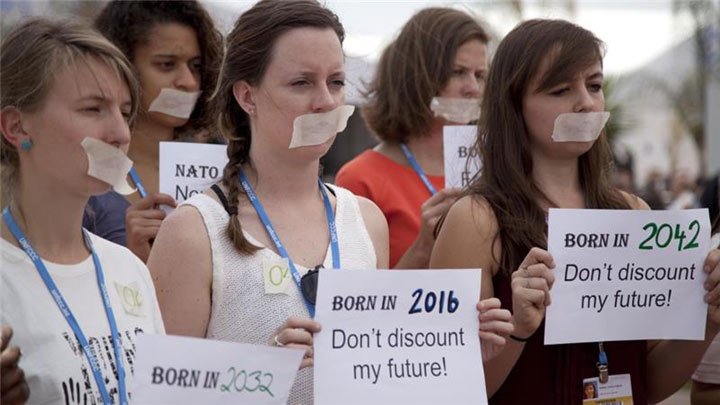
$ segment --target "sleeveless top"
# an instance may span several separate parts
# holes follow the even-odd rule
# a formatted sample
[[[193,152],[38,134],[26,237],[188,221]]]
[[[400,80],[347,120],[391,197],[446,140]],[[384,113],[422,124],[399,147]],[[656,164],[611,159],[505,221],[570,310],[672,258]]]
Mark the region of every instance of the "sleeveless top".
[[[544,346],[544,332],[545,326],[544,320],[527,343],[521,355],[503,384],[488,402],[493,405],[500,404],[513,405],[531,403],[535,405],[560,405],[581,404],[583,396],[583,379],[599,376],[596,364],[599,355],[597,343],[550,345]],[[637,405],[647,405],[646,365],[647,361],[647,341],[626,341],[604,342],[604,348],[608,358],[609,375],[630,374],[632,387],[633,403]],[[501,301],[502,307],[512,311],[512,294],[510,280],[505,274],[500,272],[492,278],[495,294]]]
[[[280,258],[274,251],[265,247],[244,230],[244,235],[251,244],[263,248],[252,255],[241,254],[233,245],[226,233],[229,216],[222,205],[205,194],[197,194],[181,204],[195,207],[201,213],[211,244],[212,264],[212,296],[211,313],[206,338],[264,345],[268,342],[276,328],[290,316],[307,318],[309,315],[301,293],[293,281],[286,294],[265,294],[263,274],[263,263],[265,259],[276,260]],[[376,253],[359,208],[357,197],[343,188],[329,186],[336,196],[336,207],[335,212],[341,264],[344,269],[375,269],[377,265]],[[288,404],[313,404],[312,368],[299,370],[290,393]],[[323,264],[326,269],[332,269],[332,254],[329,244]],[[297,269],[301,276],[309,270],[296,263]]]

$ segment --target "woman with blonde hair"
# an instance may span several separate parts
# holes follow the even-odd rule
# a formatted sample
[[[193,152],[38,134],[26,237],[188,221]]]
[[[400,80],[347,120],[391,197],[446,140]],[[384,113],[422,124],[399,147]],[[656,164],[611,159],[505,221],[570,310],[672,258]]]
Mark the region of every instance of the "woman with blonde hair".
[[[144,264],[125,248],[93,235],[82,227],[83,212],[89,198],[106,192],[112,186],[120,188],[128,171],[106,162],[127,164],[125,155],[130,139],[129,125],[135,117],[139,103],[138,87],[130,64],[119,50],[95,31],[75,23],[33,19],[18,25],[5,37],[0,48],[0,122],[4,201],[1,248],[3,266],[0,272],[0,323],[13,327],[12,343],[23,350],[22,364],[30,392],[29,403],[128,403],[136,335],[140,333],[163,333],[164,329],[150,276]]]

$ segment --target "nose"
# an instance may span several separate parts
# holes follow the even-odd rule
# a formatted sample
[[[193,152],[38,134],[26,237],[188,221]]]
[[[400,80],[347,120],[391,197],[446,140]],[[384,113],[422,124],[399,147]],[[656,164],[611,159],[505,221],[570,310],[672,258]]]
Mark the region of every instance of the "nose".
[[[312,111],[315,113],[320,113],[329,111],[333,110],[338,106],[340,102],[334,94],[329,89],[327,84],[321,84],[316,87],[316,89],[312,103]]]
[[[108,120],[103,141],[118,148],[125,149],[129,145],[131,138],[131,133],[128,122],[126,120],[121,111],[117,111]]]
[[[200,84],[199,79],[194,72],[190,68],[187,64],[181,64],[178,70],[176,78],[174,83],[175,87],[181,90],[186,91],[195,91],[199,90]]]
[[[466,98],[481,98],[483,94],[484,86],[484,81],[475,77],[474,73],[470,72],[467,77],[464,83],[463,90],[463,96]]]
[[[581,90],[579,90],[575,107],[574,112],[589,112],[594,110],[595,102],[593,98],[588,89],[583,86]]]

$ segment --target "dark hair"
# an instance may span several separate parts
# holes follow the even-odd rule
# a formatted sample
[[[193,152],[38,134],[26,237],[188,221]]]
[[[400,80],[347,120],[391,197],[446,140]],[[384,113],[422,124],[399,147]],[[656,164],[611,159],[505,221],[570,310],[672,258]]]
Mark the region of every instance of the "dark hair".
[[[238,104],[233,95],[233,85],[239,81],[245,81],[251,85],[259,85],[272,59],[274,44],[281,35],[292,29],[305,27],[333,29],[342,44],[345,33],[337,15],[314,0],[262,0],[240,16],[226,41],[226,54],[221,70],[218,85],[212,97],[213,107],[219,121],[218,125],[221,133],[228,141],[227,153],[229,160],[225,168],[222,182],[228,190],[228,200],[231,205],[235,205],[240,191],[237,176],[241,165],[248,162],[251,138],[249,117]],[[237,249],[244,253],[250,254],[259,249],[247,241],[243,234],[237,214],[231,214],[227,232]]]
[[[95,27],[99,31],[123,51],[130,61],[134,62],[136,46],[147,42],[149,34],[156,24],[177,23],[190,27],[195,31],[202,54],[202,61],[200,69],[200,77],[202,93],[187,123],[174,131],[176,136],[186,136],[212,126],[215,122],[208,104],[211,93],[216,85],[218,72],[222,57],[222,36],[215,27],[212,19],[204,7],[195,0],[169,1],[129,1],[113,0],[107,4],[95,21]]]
[[[492,208],[498,224],[498,233],[492,242],[501,244],[501,258],[493,257],[507,276],[513,272],[530,249],[535,246],[547,248],[547,226],[544,212],[538,201],[543,199],[555,205],[532,180],[533,163],[529,136],[522,113],[523,98],[530,90],[530,83],[536,78],[540,87],[533,91],[543,91],[573,78],[582,70],[602,60],[603,44],[593,33],[567,21],[536,19],[521,23],[502,40],[495,54],[489,73],[475,147],[482,152],[483,165],[482,172],[468,187],[467,194],[484,197]],[[628,209],[629,205],[620,192],[609,185],[609,173],[612,161],[610,148],[605,136],[600,136],[588,152],[579,157],[579,175],[588,208]],[[547,58],[551,58],[544,76],[538,77],[540,66]]]
[[[415,14],[403,27],[399,35],[384,51],[378,65],[376,73],[366,92],[368,103],[363,108],[363,115],[370,128],[384,141],[405,142],[409,137],[426,135],[433,121],[433,115],[429,106],[433,97],[439,94],[446,85],[451,75],[455,56],[459,47],[470,40],[478,40],[486,45],[489,37],[479,23],[469,15],[461,11],[449,8],[426,8]]]

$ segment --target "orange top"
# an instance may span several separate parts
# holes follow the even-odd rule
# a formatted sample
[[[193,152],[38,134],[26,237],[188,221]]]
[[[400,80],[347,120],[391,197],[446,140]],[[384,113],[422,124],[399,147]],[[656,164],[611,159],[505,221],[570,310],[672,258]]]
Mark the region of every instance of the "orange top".
[[[421,206],[431,195],[417,173],[410,167],[399,164],[387,157],[373,150],[367,150],[343,166],[336,176],[336,184],[351,191],[355,194],[370,199],[381,209],[387,220],[389,227],[390,256],[389,262],[392,269],[416,238],[419,232],[421,219]],[[444,188],[444,176],[427,176],[437,191]]]

